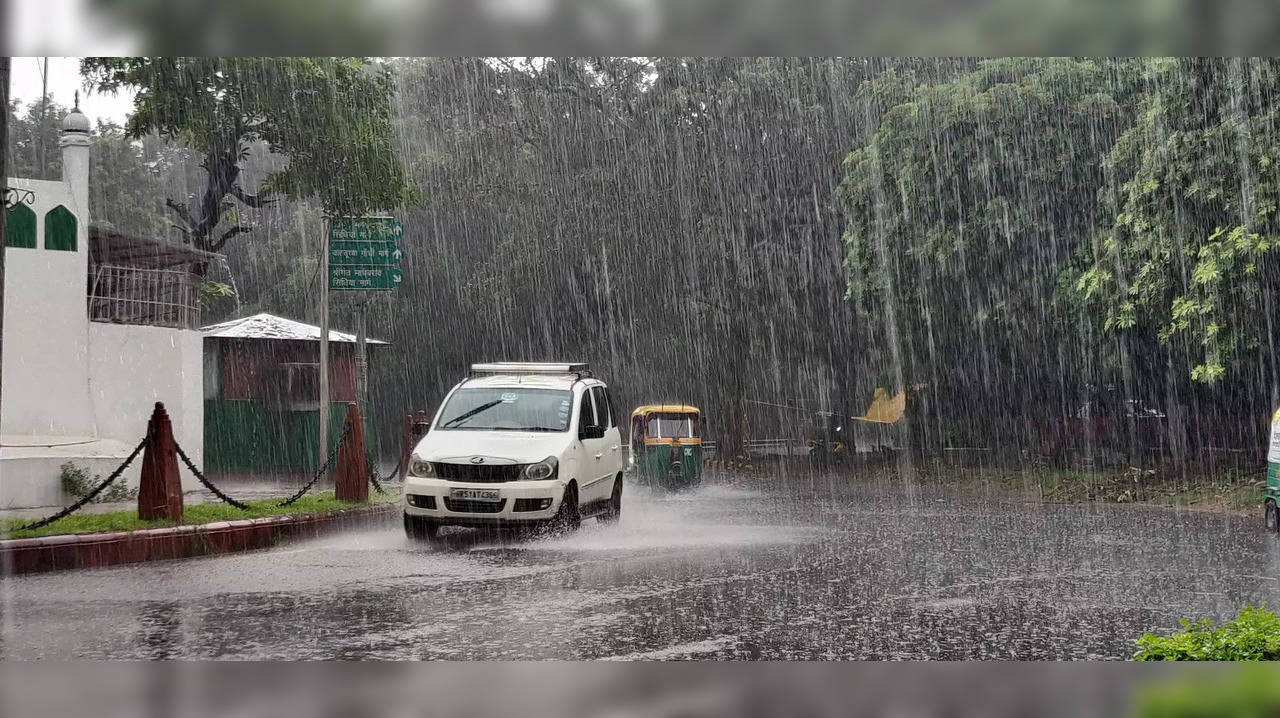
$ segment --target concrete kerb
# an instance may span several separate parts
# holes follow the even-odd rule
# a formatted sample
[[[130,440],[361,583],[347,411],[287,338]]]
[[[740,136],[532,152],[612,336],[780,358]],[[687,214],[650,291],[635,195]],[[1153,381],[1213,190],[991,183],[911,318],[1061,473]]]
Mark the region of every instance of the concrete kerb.
[[[395,504],[378,504],[330,512],[222,521],[205,524],[185,525],[134,531],[59,535],[42,537],[0,540],[0,569],[5,575],[108,566],[146,561],[165,560],[267,548],[280,539],[298,536],[315,536],[352,525],[363,525],[386,521],[399,513],[400,507]]]

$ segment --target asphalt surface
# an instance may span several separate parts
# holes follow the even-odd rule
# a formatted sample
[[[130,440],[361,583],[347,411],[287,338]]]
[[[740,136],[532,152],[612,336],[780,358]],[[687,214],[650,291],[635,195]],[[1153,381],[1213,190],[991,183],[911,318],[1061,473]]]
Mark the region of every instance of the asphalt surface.
[[[1118,505],[1048,505],[987,497],[906,496],[898,485],[866,486],[847,478],[800,476],[709,483],[695,493],[658,496],[628,485],[621,523],[609,527],[590,520],[574,535],[493,537],[458,530],[436,545],[409,542],[396,524],[229,556],[0,579],[0,655],[6,658],[677,659],[1042,659],[1127,658],[1143,631],[1176,629],[1180,617],[1228,618],[1246,603],[1280,605],[1280,537],[1263,532],[1261,519]]]

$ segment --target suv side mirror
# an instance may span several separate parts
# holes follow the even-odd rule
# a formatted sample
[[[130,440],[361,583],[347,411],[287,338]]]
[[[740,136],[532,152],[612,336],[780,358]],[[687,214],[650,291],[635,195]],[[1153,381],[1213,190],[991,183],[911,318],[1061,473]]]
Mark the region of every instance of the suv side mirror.
[[[605,432],[605,427],[597,425],[589,425],[581,428],[579,435],[581,439],[600,439],[604,438]]]

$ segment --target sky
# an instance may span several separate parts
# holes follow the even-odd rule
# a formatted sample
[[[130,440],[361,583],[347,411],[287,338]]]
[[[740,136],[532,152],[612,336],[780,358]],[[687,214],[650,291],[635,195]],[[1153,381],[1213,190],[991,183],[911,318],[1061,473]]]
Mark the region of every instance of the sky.
[[[69,106],[73,104],[75,91],[80,90],[80,108],[95,126],[100,118],[123,124],[132,108],[133,100],[131,93],[109,94],[89,94],[83,87],[79,73],[79,57],[48,57],[48,88],[52,101]],[[41,73],[43,57],[13,57],[11,65],[11,97],[25,104],[38,101],[41,93]]]

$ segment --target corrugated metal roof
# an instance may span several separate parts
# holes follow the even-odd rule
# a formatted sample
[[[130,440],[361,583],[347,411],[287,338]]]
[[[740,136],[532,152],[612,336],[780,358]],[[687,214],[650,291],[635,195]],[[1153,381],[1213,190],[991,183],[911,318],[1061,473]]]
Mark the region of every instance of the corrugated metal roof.
[[[319,341],[321,336],[320,327],[266,313],[262,313],[250,316],[204,327],[201,330],[205,338],[286,340],[301,341]],[[357,340],[355,335],[330,329],[329,341],[334,342],[353,343]],[[387,345],[387,342],[367,337],[367,343],[373,345]]]
[[[164,269],[186,265],[216,261],[220,255],[196,249],[188,245],[171,243],[158,239],[126,234],[111,228],[92,223],[89,228],[89,240],[92,259],[95,263],[131,267]]]

